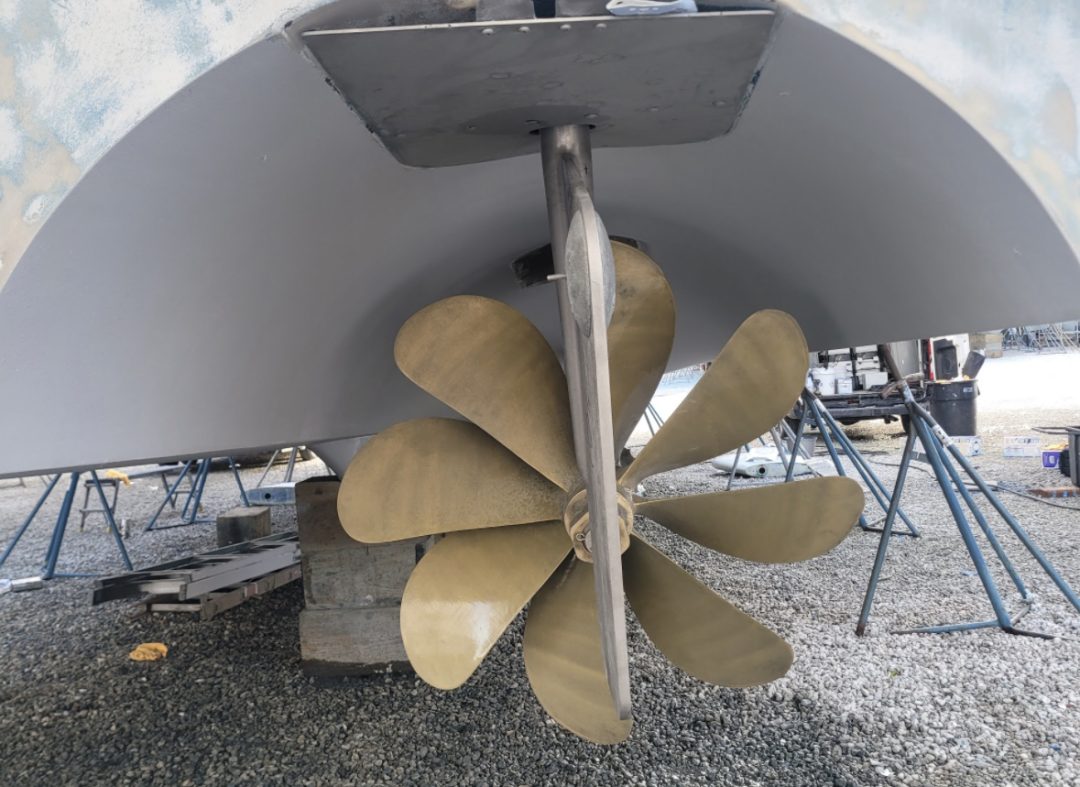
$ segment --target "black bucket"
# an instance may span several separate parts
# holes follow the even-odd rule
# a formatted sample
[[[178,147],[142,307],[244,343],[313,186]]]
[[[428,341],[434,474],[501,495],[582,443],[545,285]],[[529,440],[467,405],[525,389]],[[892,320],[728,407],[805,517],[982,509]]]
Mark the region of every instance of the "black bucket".
[[[1070,479],[1074,485],[1080,487],[1080,426],[1074,427],[1067,427],[1068,437],[1068,447],[1070,463],[1069,472]]]
[[[929,387],[930,413],[949,436],[973,436],[977,434],[977,416],[976,399],[978,391],[975,381],[967,381],[932,383]]]

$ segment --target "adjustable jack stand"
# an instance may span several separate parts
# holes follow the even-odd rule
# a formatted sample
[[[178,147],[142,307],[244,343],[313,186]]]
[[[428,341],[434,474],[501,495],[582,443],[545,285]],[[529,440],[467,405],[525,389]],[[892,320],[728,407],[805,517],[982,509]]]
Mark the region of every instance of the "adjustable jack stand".
[[[887,550],[916,436],[920,441],[995,614],[994,620],[923,627],[895,633],[942,633],[996,627],[1011,634],[1048,638],[1052,635],[1017,629],[1010,617],[958,499],[957,492],[970,510],[992,549],[1004,567],[1024,602],[1030,603],[1030,595],[986,519],[975,503],[950,455],[985,497],[1074,608],[1080,611],[1080,599],[1006,508],[950,438],[925,409],[916,402],[905,379],[901,377],[888,347],[883,345],[882,353],[900,387],[912,426],[907,439],[895,489],[885,521],[874,565],[856,630],[857,635],[864,635]]]
[[[882,510],[888,514],[899,494],[900,485],[891,493],[866,460],[845,434],[841,426],[809,389],[804,389],[801,399],[802,405],[799,421],[795,432],[791,459],[788,464],[785,481],[792,481],[795,461],[806,425],[810,418],[817,428],[839,476],[847,476],[835,444],[846,454]],[[907,527],[907,532],[898,532],[893,535],[918,537],[920,532],[897,504],[896,512]],[[884,528],[878,528],[868,524],[864,515],[860,515],[859,525],[862,530],[870,532],[882,532]],[[912,438],[909,432],[908,446],[905,450],[905,458],[909,460]]]
[[[44,581],[59,577],[88,577],[97,575],[86,573],[71,573],[57,572],[56,567],[67,526],[82,471],[71,472],[68,488],[64,496],[45,558],[45,562],[41,576]],[[6,561],[30,526],[44,504],[55,488],[62,474],[58,473],[49,482],[28,516],[13,536],[0,556],[0,566]],[[133,568],[111,509],[108,504],[102,486],[95,470],[89,472],[109,527],[125,565],[129,571]]]
[[[207,457],[200,459],[186,461],[175,482],[166,491],[165,498],[144,528],[144,532],[168,529],[196,524],[208,523],[215,520],[205,518],[199,519],[198,514],[213,458]],[[168,502],[175,499],[183,482],[194,464],[195,474],[181,513],[182,520],[178,523],[161,526],[156,525],[157,521]],[[232,457],[226,457],[245,507],[250,505],[247,494],[239,475],[235,462]]]

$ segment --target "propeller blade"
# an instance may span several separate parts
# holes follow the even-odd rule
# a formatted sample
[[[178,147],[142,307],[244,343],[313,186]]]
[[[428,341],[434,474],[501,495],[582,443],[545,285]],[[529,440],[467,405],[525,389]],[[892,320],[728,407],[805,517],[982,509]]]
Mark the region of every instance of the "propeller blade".
[[[451,419],[433,418],[401,422],[372,437],[355,456],[343,477],[338,498],[338,514],[343,527],[352,538],[367,543],[393,541],[439,533],[561,519],[566,495],[474,424]]]
[[[574,451],[566,379],[556,355],[540,332],[518,311],[495,300],[477,296],[456,296],[439,301],[414,314],[400,329],[395,344],[395,358],[401,371],[420,387],[466,417],[555,484],[568,491],[581,483]]]
[[[555,571],[572,547],[561,521],[515,527],[453,533],[440,540],[416,566],[407,583],[401,605],[401,630],[406,652],[418,676],[439,689],[454,689],[466,682],[513,619]]]
[[[621,720],[614,706],[605,671],[600,640],[592,565],[573,558],[550,578],[531,603],[527,615],[524,645],[526,671],[534,692],[546,712],[560,724],[576,734],[598,744],[620,743],[630,735],[632,719]]]
[[[769,682],[785,675],[793,660],[792,650],[784,640],[726,601],[639,537],[634,536],[630,547],[624,555],[626,590],[631,606],[649,637],[671,662],[692,676],[715,685],[731,687],[748,687]]]
[[[608,327],[608,346],[612,408],[614,416],[614,439],[616,452],[621,451],[642,416],[664,373],[673,342],[675,325],[675,305],[671,290],[659,267],[643,252],[623,243],[613,241],[616,292],[615,309]]]
[[[643,479],[654,474],[700,462],[740,446],[764,433],[782,419],[803,389],[808,368],[808,349],[801,330],[792,316],[778,310],[763,310],[752,315],[740,326],[707,371],[653,438],[645,446],[619,481],[623,487],[634,488]]]
[[[865,503],[862,488],[850,478],[830,477],[804,481],[682,497],[642,501],[635,504],[635,511],[686,538],[714,550],[743,559],[765,563],[788,563],[802,561],[825,553],[841,542],[858,519]]]

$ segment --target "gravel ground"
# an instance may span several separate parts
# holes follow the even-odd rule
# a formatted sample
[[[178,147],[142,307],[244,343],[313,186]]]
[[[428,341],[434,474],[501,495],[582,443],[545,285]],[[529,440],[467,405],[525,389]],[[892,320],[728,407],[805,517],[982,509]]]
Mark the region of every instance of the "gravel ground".
[[[301,675],[296,618],[304,599],[296,584],[204,623],[168,616],[135,618],[125,602],[89,607],[90,580],[53,581],[40,591],[0,596],[0,784],[460,784],[1017,785],[1080,784],[1080,618],[1011,537],[1003,540],[1036,598],[1021,626],[1057,635],[1052,641],[1012,636],[993,630],[944,635],[899,635],[896,629],[925,624],[987,619],[991,613],[933,480],[915,469],[903,505],[923,532],[923,539],[894,539],[866,638],[853,633],[878,538],[856,531],[829,555],[795,566],[755,566],[708,552],[644,522],[639,526],[656,544],[716,590],[787,638],[797,652],[790,675],[764,688],[728,690],[706,686],[674,670],[631,623],[630,640],[636,723],[630,742],[606,749],[585,744],[547,719],[529,691],[521,657],[521,622],[514,625],[465,688],[439,693],[406,674],[322,683]],[[1059,485],[1061,477],[1029,460],[1001,459],[1001,437],[1038,424],[1076,422],[1077,410],[992,411],[979,418],[985,454],[975,462],[988,481]],[[121,512],[133,525],[127,545],[138,566],[212,547],[212,524],[144,534],[139,526],[161,498],[151,481],[121,491]],[[1080,586],[1080,510],[1051,507],[1009,495],[1005,500],[1066,577]],[[61,566],[110,571],[120,565],[109,536],[98,523],[70,530]],[[902,442],[898,426],[855,426],[849,432],[887,481],[892,481]],[[701,465],[648,481],[649,494],[703,491],[726,483],[710,467]],[[50,530],[45,517],[32,528],[0,576],[37,574]],[[0,538],[12,533],[42,487],[34,478],[27,489],[0,482]],[[213,514],[238,503],[229,474],[213,473],[208,484],[206,510]],[[142,641],[164,641],[171,649],[166,661],[131,663],[126,653]],[[275,530],[295,527],[290,510],[274,511]],[[323,473],[321,462],[300,464],[302,474]],[[1024,608],[1013,591],[1005,594],[1011,610]],[[1008,578],[994,571],[1004,593]]]

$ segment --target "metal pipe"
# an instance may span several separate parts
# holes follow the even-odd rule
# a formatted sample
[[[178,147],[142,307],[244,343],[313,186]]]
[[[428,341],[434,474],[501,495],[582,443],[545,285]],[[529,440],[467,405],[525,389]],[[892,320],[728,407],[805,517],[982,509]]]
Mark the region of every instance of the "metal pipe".
[[[191,467],[193,460],[188,460],[185,463],[175,482],[171,488],[167,488],[166,496],[146,525],[143,532],[148,532],[155,529],[155,524],[167,503],[177,494],[179,486],[183,481]],[[172,506],[175,510],[175,501]]]
[[[826,408],[821,407],[825,419],[830,423],[833,433],[840,442],[845,453],[851,460],[874,496],[883,511],[887,511],[890,505],[886,502],[890,496],[889,490],[847,437],[841,426]],[[898,508],[898,514],[913,536],[918,537],[919,533],[902,508]]]
[[[1076,609],[1080,612],[1080,599],[1072,588],[1057,571],[1051,562],[1032,540],[1030,536],[1008,510],[993,491],[984,481],[965,456],[950,442],[949,451],[959,464],[1029,552],[1036,560],[1062,593]],[[928,412],[917,403],[912,402],[915,411],[924,417],[938,429],[942,428],[933,419]]]
[[[654,436],[662,425],[662,421],[651,403],[645,409],[644,418],[651,435]],[[656,424],[655,429],[653,423],[654,419]]]
[[[290,456],[288,462],[284,479],[285,482],[291,482],[297,459],[297,456],[300,449],[295,445],[291,450]]]
[[[1007,572],[1024,601],[1029,599],[1029,594],[1022,580],[992,530],[984,515],[978,508],[959,474],[948,458],[940,442],[935,436],[935,448],[941,457],[943,465],[951,478],[956,489],[973,515],[991,547]]]
[[[90,474],[100,502],[103,508],[108,525],[123,559],[124,564],[128,570],[132,570],[133,566],[123,541],[122,536],[116,523],[113,510],[108,505],[100,481],[95,470],[91,470]],[[118,489],[119,481],[116,488]]]
[[[995,584],[953,489],[940,457],[933,445],[934,436],[913,408],[909,407],[909,412],[914,416],[911,420],[913,427],[917,429],[926,454],[930,462],[965,545],[971,557],[998,621],[1003,628],[1011,628],[1011,622]],[[905,400],[911,400],[910,388],[904,385]]]
[[[736,474],[736,470],[742,452],[745,446],[739,446],[737,449],[732,467],[729,476],[726,488],[727,492],[731,490],[732,484]]]
[[[182,515],[185,524],[195,524],[197,520],[199,509],[209,472],[212,459],[211,457],[205,457],[201,462],[194,487],[183,510]],[[190,518],[188,514],[189,505],[191,508]]]
[[[785,466],[788,464],[787,457],[787,452],[783,445],[778,428],[774,427],[770,429],[770,434],[776,448],[781,464]]]
[[[72,472],[68,489],[63,499],[60,512],[51,538],[49,547],[46,554],[45,563],[42,573],[42,579],[52,579],[56,572],[56,567],[69,516],[77,489],[80,472]]]
[[[946,633],[1000,627],[999,621],[995,620],[987,621],[929,626],[897,631],[892,633],[900,634],[927,633],[925,634]]]
[[[196,493],[203,466],[203,459],[198,459],[194,461],[194,472],[190,484],[189,490],[186,496],[184,505],[181,511],[181,520],[186,519],[191,502]]]
[[[255,486],[256,488],[261,487],[274,463],[279,455],[281,449],[275,449],[272,454],[270,459]]]
[[[238,471],[238,469],[233,457],[229,456],[227,459],[237,485],[241,495],[242,502],[245,507],[249,507],[250,503]],[[286,479],[286,481],[291,481],[291,472]]]
[[[61,476],[58,472],[46,486],[44,491],[39,498],[29,514],[8,543],[4,551],[0,557],[0,565],[3,565],[10,555],[23,535],[29,527],[47,499],[52,492]]]
[[[793,447],[790,460],[787,469],[785,477],[785,483],[792,481],[794,472],[795,465],[805,427],[807,415],[807,408],[804,404],[793,438]]]
[[[997,616],[999,625],[1010,633],[1045,637],[1045,635],[1015,629],[1004,610],[992,579],[989,575],[969,527],[952,493],[951,484],[943,481],[939,469],[946,449],[991,503],[995,509],[1074,607],[1080,612],[1080,600],[1022,527],[983,480],[976,470],[925,408],[917,403],[905,379],[901,378],[890,348],[882,344],[879,349],[899,387],[910,415],[911,424],[917,430],[927,452],[951,510],[975,564],[981,580]],[[928,440],[938,440],[938,434],[944,436],[940,441],[940,454],[927,446]],[[922,631],[961,630],[954,627],[931,627]],[[958,483],[958,488],[964,488],[963,483]],[[973,628],[979,624],[967,624]]]
[[[796,443],[796,437],[795,432],[789,424],[787,418],[780,420],[780,425],[786,438],[792,442],[793,448]],[[800,451],[803,458],[810,459],[812,458],[808,450],[804,446],[799,449],[798,454]]]
[[[827,408],[819,407],[825,420],[832,432],[832,436],[843,452],[851,461],[855,469],[883,511],[887,511],[888,507],[885,503],[881,494],[861,462],[858,453],[853,447],[841,428],[836,423],[827,412]],[[869,529],[868,525],[863,529]]]
[[[913,454],[915,435],[913,430],[908,432],[894,490],[882,529],[882,533],[864,600],[856,628],[857,637],[864,635],[870,614],[876,590],[885,561],[895,519],[899,506],[899,501]]]
[[[835,447],[816,405],[814,394],[806,389],[803,395],[804,406],[810,408],[811,413],[823,441],[833,462],[839,476],[847,477]],[[868,526],[864,514],[860,513],[858,522],[860,527],[865,530]]]

